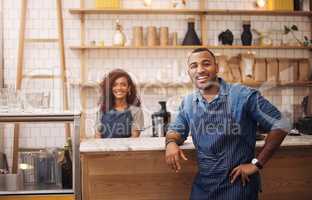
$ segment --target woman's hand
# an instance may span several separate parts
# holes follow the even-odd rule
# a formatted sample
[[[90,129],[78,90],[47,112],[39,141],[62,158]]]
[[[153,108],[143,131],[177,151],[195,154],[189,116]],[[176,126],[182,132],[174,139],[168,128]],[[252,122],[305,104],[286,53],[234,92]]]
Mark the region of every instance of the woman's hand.
[[[247,184],[245,183],[250,181],[249,176],[259,171],[259,169],[254,165],[250,163],[251,164],[242,164],[236,167],[231,171],[230,175],[230,179],[231,183],[235,183],[233,182],[237,179],[236,178],[240,176],[243,187],[244,186]]]
[[[187,160],[187,159],[183,152],[175,142],[171,142],[167,145],[166,149],[166,153],[165,156],[166,162],[170,168],[171,167],[175,172],[178,172],[181,168],[180,162],[180,158]]]
[[[102,138],[101,135],[101,133],[97,132],[95,134],[95,138]]]

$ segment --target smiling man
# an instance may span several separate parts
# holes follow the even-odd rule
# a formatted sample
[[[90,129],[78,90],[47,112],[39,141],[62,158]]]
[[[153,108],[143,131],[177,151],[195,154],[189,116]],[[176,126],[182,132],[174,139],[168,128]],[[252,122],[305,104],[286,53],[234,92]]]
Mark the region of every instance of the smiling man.
[[[191,132],[197,154],[198,172],[193,183],[190,199],[195,200],[256,200],[258,197],[258,193],[260,185],[259,176],[259,172],[278,148],[286,135],[289,125],[278,110],[257,91],[248,87],[238,84],[230,84],[217,77],[218,67],[214,54],[209,50],[205,48],[199,48],[192,51],[188,59],[188,72],[190,77],[198,90],[183,99],[179,112],[174,123],[171,124],[166,135],[166,162],[174,171],[178,172],[181,168],[180,159],[188,160],[179,147]],[[265,144],[258,156],[255,156],[256,129],[258,125],[268,133]]]

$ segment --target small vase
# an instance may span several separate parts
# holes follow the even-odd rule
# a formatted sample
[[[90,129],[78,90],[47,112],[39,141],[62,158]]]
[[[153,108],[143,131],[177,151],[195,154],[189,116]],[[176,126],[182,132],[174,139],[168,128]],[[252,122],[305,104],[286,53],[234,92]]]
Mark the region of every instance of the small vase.
[[[233,43],[234,37],[232,32],[228,29],[225,31],[220,33],[218,37],[218,40],[221,41],[222,45],[232,45]]]
[[[119,20],[117,20],[116,23],[116,30],[113,37],[113,45],[116,46],[125,46],[126,41],[126,37],[124,33],[122,31],[122,27],[119,23]]]
[[[188,23],[188,28],[187,32],[185,36],[182,44],[185,45],[201,45],[201,42],[195,30],[195,19],[193,18],[189,18]]]
[[[243,23],[243,32],[241,36],[241,40],[243,45],[246,46],[250,46],[252,43],[252,39],[251,26],[249,21],[247,21]]]

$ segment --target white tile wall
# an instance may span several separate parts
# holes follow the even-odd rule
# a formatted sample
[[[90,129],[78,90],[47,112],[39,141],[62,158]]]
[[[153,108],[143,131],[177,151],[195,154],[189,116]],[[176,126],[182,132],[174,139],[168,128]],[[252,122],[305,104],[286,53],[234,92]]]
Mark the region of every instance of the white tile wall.
[[[100,81],[106,72],[117,67],[127,70],[136,82],[144,82],[149,80],[166,79],[171,80],[174,74],[172,67],[176,64],[183,73],[189,50],[124,50],[91,50],[86,52],[89,72],[88,79]],[[127,44],[131,44],[133,26],[170,26],[170,32],[177,31],[180,43],[186,31],[188,15],[123,15],[119,16],[113,15],[86,15],[86,42],[94,40],[98,41],[103,40],[107,46],[111,44],[116,19],[120,20],[128,40]],[[218,34],[228,28],[234,32],[235,44],[240,44],[240,36],[242,29],[242,20],[251,20],[252,27],[265,32],[282,30],[283,26],[295,24],[300,28],[296,36],[310,35],[311,31],[310,22],[307,17],[244,16],[236,15],[232,16],[207,16],[207,32],[208,44],[214,45],[218,44]],[[5,83],[11,85],[15,83],[16,72],[20,5],[21,0],[3,0],[4,22],[4,63]],[[27,18],[27,37],[57,37],[56,25],[55,0],[29,0],[29,6]],[[73,15],[68,12],[68,8],[79,8],[79,0],[63,0],[63,7],[66,54],[67,73],[69,81],[79,81],[80,73],[80,52],[70,50],[68,46],[80,44],[80,24],[79,15]],[[39,125],[32,124],[23,126],[21,136],[21,147],[61,147],[64,143],[64,133],[62,125]],[[43,70],[49,70],[55,74],[59,65],[57,45],[53,44],[37,44],[31,45],[27,44],[25,52],[25,68],[27,72],[34,73]],[[156,101],[167,100],[170,111],[175,112],[181,96],[187,93],[190,89],[180,88],[159,90],[145,89],[139,91],[143,101],[143,107],[145,112],[146,126],[150,125],[150,114],[159,109]],[[268,99],[284,110],[291,110],[291,103],[300,103],[303,96],[310,91],[302,91],[298,97],[292,89],[280,91],[278,89],[264,92]],[[208,9],[254,9],[254,0],[206,0]],[[47,82],[41,83],[29,81],[23,87],[28,90],[33,89],[39,90],[47,87],[53,94],[53,109],[61,109],[60,83],[56,81],[52,83]],[[278,57],[311,58],[311,53],[306,50],[253,50],[258,57]],[[97,95],[91,89],[88,93],[90,97],[87,124],[87,135],[92,137],[95,112],[97,105]],[[7,125],[5,130],[0,136],[5,150],[11,159],[12,136],[13,130],[12,125]],[[72,109],[79,109],[80,105],[78,88],[71,87],[70,93],[70,105]],[[122,6],[129,8],[144,8],[142,0],[122,0]],[[217,49],[213,52],[231,56],[246,51],[242,50]],[[153,8],[167,8],[171,6],[170,1],[154,0],[152,4]],[[272,33],[273,43],[278,43],[284,38],[276,33]],[[198,8],[199,4],[197,0],[188,1],[188,8]],[[86,7],[94,7],[94,0],[86,0]],[[196,29],[199,36],[199,18],[196,16]],[[258,37],[254,33],[254,41]],[[148,130],[145,135],[151,134]]]

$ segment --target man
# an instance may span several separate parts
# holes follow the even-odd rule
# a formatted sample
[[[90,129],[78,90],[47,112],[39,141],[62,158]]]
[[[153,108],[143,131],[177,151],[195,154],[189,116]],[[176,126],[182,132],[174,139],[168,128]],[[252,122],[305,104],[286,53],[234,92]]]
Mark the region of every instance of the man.
[[[188,160],[179,147],[191,132],[193,141],[197,154],[198,172],[194,180],[190,199],[195,200],[256,200],[260,186],[258,173],[267,162],[280,145],[287,133],[286,129],[288,124],[282,117],[280,112],[268,101],[262,97],[258,91],[238,84],[229,84],[217,77],[218,67],[214,54],[209,50],[205,48],[198,48],[191,52],[188,61],[188,72],[190,77],[195,84],[197,91],[185,97],[182,102],[180,109],[175,122],[170,125],[166,137],[166,161],[169,166],[177,172],[181,169],[180,159]],[[258,125],[268,133],[265,144],[257,157],[255,157],[256,129]]]

